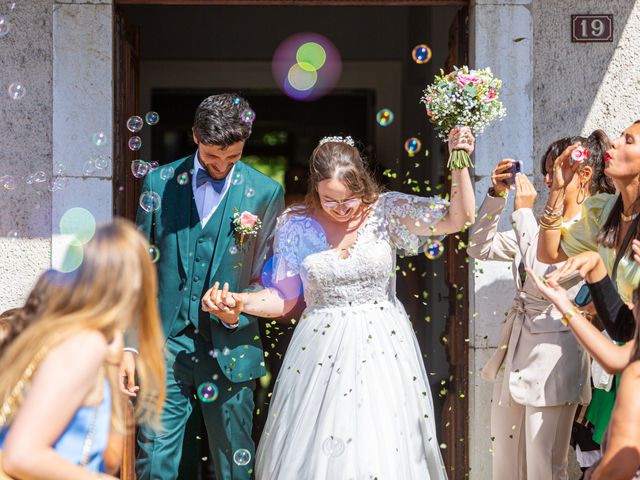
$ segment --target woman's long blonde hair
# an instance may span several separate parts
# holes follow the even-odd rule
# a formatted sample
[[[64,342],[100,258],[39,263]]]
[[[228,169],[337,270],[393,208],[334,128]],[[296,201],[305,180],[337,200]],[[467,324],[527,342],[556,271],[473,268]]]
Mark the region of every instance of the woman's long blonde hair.
[[[98,331],[111,343],[115,330],[136,329],[139,340],[138,348],[140,352],[137,364],[137,372],[141,387],[137,401],[138,417],[142,420],[156,422],[159,418],[165,396],[165,373],[163,353],[163,336],[156,299],[157,287],[156,270],[150,258],[147,242],[130,221],[117,219],[112,223],[98,228],[92,240],[85,246],[82,264],[74,271],[62,277],[66,285],[59,290],[59,295],[49,298],[38,319],[19,335],[0,357],[0,405],[5,405],[13,390],[36,355],[45,350],[53,347],[78,332],[88,330]],[[114,397],[119,397],[118,390],[114,390]]]

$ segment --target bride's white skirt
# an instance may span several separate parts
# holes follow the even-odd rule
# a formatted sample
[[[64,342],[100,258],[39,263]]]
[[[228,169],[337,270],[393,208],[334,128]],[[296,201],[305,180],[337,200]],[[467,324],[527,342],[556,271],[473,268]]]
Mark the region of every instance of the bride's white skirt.
[[[336,307],[307,310],[297,326],[277,380],[269,411],[269,415],[256,455],[256,479],[261,480],[411,480],[444,479],[446,475],[435,432],[434,413],[431,394],[416,338],[404,309],[388,301],[352,307]]]

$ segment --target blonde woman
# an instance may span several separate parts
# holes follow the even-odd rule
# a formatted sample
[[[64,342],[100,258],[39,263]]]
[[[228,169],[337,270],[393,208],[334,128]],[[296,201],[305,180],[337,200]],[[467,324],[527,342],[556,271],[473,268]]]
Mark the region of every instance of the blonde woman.
[[[0,358],[0,428],[1,470],[12,477],[39,480],[91,480],[116,478],[105,474],[104,455],[111,426],[122,427],[121,399],[117,397],[116,373],[122,350],[122,332],[129,328],[137,330],[141,355],[138,373],[145,388],[139,397],[139,413],[146,418],[157,418],[164,399],[164,362],[162,356],[162,335],[156,304],[156,273],[149,256],[147,242],[129,221],[119,220],[98,229],[84,251],[83,264],[74,272],[60,276],[59,281],[67,283],[58,295],[51,297],[43,308],[38,319],[16,338]]]

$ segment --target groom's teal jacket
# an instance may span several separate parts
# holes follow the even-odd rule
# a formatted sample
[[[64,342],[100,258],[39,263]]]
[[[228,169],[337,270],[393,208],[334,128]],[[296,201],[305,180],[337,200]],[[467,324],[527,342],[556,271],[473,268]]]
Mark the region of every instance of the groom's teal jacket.
[[[165,337],[178,332],[185,326],[179,324],[178,317],[185,318],[185,309],[195,312],[200,325],[194,325],[211,344],[214,355],[228,380],[234,383],[253,380],[265,374],[264,356],[256,317],[241,314],[238,328],[231,330],[224,326],[217,317],[200,313],[201,289],[211,287],[215,281],[228,282],[230,291],[245,291],[257,288],[264,262],[272,253],[272,241],[277,217],[284,209],[284,196],[282,186],[241,161],[236,164],[233,176],[241,181],[231,183],[216,212],[209,221],[212,234],[204,238],[195,236],[202,232],[198,224],[191,182],[181,185],[176,180],[186,173],[191,178],[194,162],[194,154],[164,166],[147,174],[142,191],[153,191],[161,197],[160,208],[153,213],[138,209],[137,225],[159,249],[160,255],[157,265],[159,282],[158,299]],[[236,238],[232,221],[235,210],[241,213],[247,211],[258,216],[263,224],[256,237],[245,237],[243,247],[232,253]],[[173,167],[175,174],[172,179],[162,180],[159,173],[166,167]],[[205,270],[205,285],[197,285],[203,272]],[[205,269],[195,271],[201,264]],[[202,325],[203,316],[208,325]]]

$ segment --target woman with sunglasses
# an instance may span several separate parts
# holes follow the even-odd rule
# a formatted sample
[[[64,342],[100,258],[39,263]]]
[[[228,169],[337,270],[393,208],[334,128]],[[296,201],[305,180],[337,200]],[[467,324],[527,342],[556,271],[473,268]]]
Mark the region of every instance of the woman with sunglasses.
[[[304,205],[288,209],[281,217],[277,226],[272,274],[262,276],[267,288],[257,293],[231,293],[217,284],[203,297],[203,308],[217,315],[237,315],[242,311],[268,318],[285,317],[303,291],[306,308],[295,331],[277,379],[267,421],[256,457],[256,479],[263,480],[298,478],[330,479],[343,478],[445,479],[446,474],[437,438],[431,392],[419,347],[408,317],[395,294],[395,253],[417,254],[428,237],[457,232],[473,221],[475,201],[468,169],[453,171],[450,206],[441,198],[426,198],[395,192],[382,193],[350,137],[332,137],[323,139],[311,156],[308,194]],[[455,129],[450,136],[449,147],[473,152],[473,137],[468,129]]]

